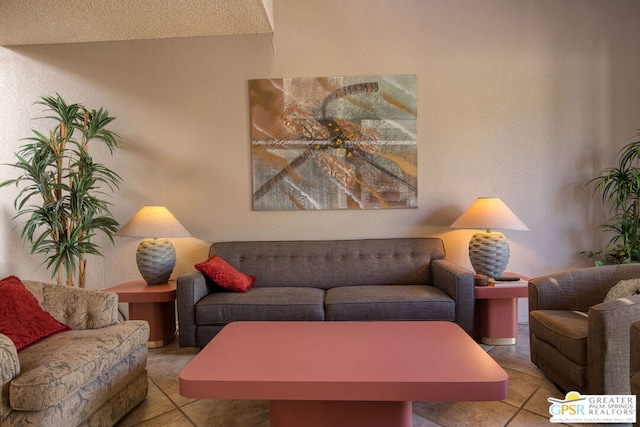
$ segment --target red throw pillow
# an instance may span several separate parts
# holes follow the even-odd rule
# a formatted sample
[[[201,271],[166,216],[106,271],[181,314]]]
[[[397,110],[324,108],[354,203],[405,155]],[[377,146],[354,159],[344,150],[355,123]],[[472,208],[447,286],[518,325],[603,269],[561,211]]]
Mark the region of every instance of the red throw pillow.
[[[255,277],[247,275],[238,271],[223,259],[215,255],[208,260],[202,263],[196,264],[195,268],[203,273],[222,287],[229,290],[239,292],[247,292],[252,286],[255,280]]]
[[[10,338],[15,344],[17,352],[38,341],[54,334],[72,329],[70,327],[58,321],[41,308],[37,300],[16,276],[11,276],[0,280],[0,332]]]

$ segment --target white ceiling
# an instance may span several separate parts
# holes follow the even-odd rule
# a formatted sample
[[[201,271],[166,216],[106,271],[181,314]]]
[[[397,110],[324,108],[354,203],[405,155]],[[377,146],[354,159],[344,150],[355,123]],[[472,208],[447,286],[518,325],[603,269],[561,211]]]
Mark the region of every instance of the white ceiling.
[[[59,43],[129,40],[244,34],[273,33],[272,0],[0,0],[0,45],[50,44]]]

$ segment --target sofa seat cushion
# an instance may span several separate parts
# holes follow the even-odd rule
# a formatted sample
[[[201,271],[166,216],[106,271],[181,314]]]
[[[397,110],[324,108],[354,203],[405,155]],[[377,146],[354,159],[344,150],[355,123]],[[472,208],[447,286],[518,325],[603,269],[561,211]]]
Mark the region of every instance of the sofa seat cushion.
[[[324,291],[316,288],[294,287],[265,288],[255,287],[250,289],[246,293],[226,292],[215,292],[206,296],[196,303],[195,310],[196,324],[201,325],[209,325],[224,324],[236,321],[258,321],[267,320],[294,321],[324,321]]]
[[[23,350],[19,355],[21,374],[12,381],[10,387],[10,402],[13,410],[36,411],[57,405],[67,397],[97,378],[117,364],[136,348],[147,342],[149,335],[149,327],[147,321],[129,321],[98,329],[71,330],[47,338]]]
[[[436,320],[455,321],[455,301],[441,290],[433,286],[425,285],[377,285],[375,286],[351,286],[337,287],[327,290],[325,301],[325,316],[327,321],[366,321],[371,320],[382,321],[405,320]]]
[[[586,365],[587,350],[588,319],[586,314],[581,312],[558,310],[535,310],[530,313],[530,333],[534,334],[538,339],[547,343],[571,361],[579,365]]]

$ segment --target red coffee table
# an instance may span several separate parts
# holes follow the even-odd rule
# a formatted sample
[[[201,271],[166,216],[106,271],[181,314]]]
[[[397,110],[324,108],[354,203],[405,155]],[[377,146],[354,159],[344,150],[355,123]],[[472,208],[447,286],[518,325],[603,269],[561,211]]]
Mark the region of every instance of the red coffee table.
[[[179,378],[181,396],[193,398],[271,400],[271,427],[299,427],[302,419],[307,427],[333,427],[363,425],[370,427],[412,426],[412,401],[477,401],[500,400],[507,397],[508,376],[506,372],[456,324],[449,322],[429,321],[425,322],[238,322],[227,325],[181,372]]]

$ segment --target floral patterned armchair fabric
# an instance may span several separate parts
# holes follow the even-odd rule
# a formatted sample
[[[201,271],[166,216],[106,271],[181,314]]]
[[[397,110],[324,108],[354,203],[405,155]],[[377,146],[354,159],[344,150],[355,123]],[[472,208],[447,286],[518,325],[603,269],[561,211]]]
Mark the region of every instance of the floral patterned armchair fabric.
[[[37,299],[43,308],[59,321],[71,326],[72,330],[53,335],[18,352],[12,341],[0,333],[0,426],[47,425],[75,426],[80,425],[111,426],[146,397],[148,386],[146,367],[149,326],[145,321],[118,321],[117,294],[68,287],[61,285],[30,281],[23,281],[25,285]]]

